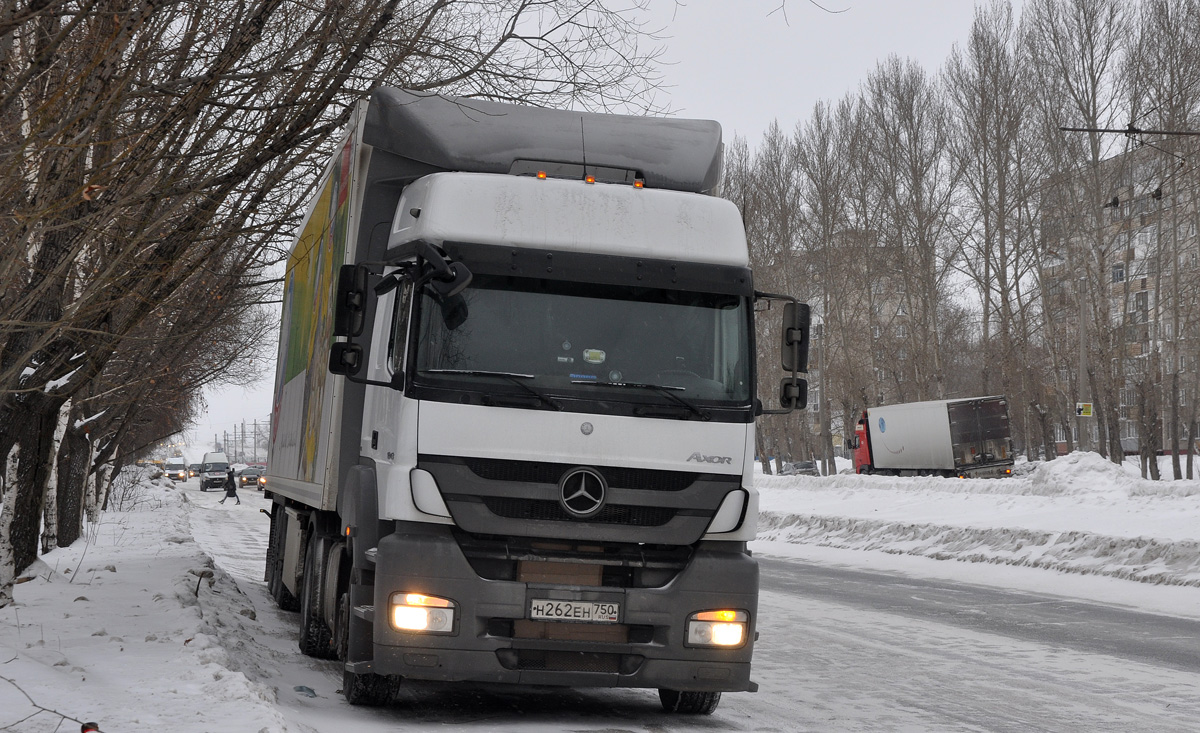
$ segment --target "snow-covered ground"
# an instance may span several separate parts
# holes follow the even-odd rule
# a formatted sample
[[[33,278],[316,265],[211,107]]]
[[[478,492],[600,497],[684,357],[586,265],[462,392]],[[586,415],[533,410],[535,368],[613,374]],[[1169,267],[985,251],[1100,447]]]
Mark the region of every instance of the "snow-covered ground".
[[[216,504],[221,492],[200,493],[194,481],[179,485],[142,479],[119,491],[119,503],[73,547],[52,551],[24,574],[13,605],[0,610],[0,731],[75,731],[82,721],[96,720],[104,731],[141,731],[294,733],[313,729],[297,718],[337,715],[337,704],[312,690],[327,672],[318,666],[280,674],[281,661],[297,656],[287,614],[268,608],[261,580],[267,502],[258,491],[242,491],[242,505]],[[756,553],[1082,597],[1182,616],[1200,617],[1200,481],[1151,482],[1140,479],[1134,466],[1117,467],[1092,454],[1075,454],[1049,463],[1024,465],[1019,475],[1001,480],[901,479],[844,475],[817,478],[759,476],[761,518]],[[394,720],[383,720],[370,730],[395,730]],[[532,730],[555,730],[564,726],[544,721]]]

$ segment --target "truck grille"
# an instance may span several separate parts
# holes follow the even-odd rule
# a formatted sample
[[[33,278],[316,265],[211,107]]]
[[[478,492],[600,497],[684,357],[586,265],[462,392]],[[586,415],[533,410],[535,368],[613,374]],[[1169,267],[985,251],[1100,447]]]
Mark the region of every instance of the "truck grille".
[[[466,458],[463,463],[476,475],[487,480],[498,481],[549,484],[556,484],[565,472],[574,466],[557,463],[514,461],[473,458]],[[650,491],[681,491],[692,485],[700,475],[695,473],[646,469],[636,469],[617,467],[597,467],[598,471],[603,474],[610,487]]]
[[[417,467],[431,473],[456,525],[472,535],[566,539],[589,542],[674,545],[689,545],[700,539],[724,498],[741,485],[741,475],[604,466],[582,466],[559,463],[419,454]],[[601,476],[606,487],[593,514],[572,514],[566,507],[563,478],[582,468]]]
[[[554,501],[498,497],[483,497],[483,504],[496,515],[511,519],[557,521],[571,521],[572,517],[565,512],[559,503]],[[595,523],[655,527],[665,525],[675,516],[675,511],[669,508],[634,506],[608,505],[587,521]]]

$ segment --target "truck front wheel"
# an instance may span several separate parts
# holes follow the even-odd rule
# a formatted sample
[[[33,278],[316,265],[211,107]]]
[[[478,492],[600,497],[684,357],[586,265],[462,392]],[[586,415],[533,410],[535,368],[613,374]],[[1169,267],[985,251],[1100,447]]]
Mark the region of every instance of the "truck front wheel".
[[[359,706],[380,706],[389,704],[394,698],[403,679],[399,676],[388,676],[371,673],[356,673],[343,666],[343,682],[342,693],[349,704]],[[337,611],[337,658],[344,663],[348,661],[350,654],[350,631],[353,613],[350,589],[339,595]],[[352,557],[352,546],[348,545],[347,555]]]
[[[666,689],[659,689],[660,701],[665,711],[675,713],[708,715],[713,713],[718,706],[721,696],[720,692],[679,691]]]
[[[344,669],[343,676],[343,695],[349,704],[361,706],[380,706],[389,704],[395,697],[399,689],[401,677],[380,675],[372,673],[355,673]]]

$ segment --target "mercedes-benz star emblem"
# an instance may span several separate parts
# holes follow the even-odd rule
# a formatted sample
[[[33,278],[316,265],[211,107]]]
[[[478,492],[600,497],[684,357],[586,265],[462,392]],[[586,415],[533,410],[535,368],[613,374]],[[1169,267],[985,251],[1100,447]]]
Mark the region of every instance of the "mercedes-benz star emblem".
[[[568,513],[579,519],[589,518],[599,512],[605,504],[607,487],[606,482],[600,474],[590,468],[576,468],[566,473],[559,482],[561,504]]]
[[[591,435],[593,431],[593,425],[589,422],[583,422],[580,427],[582,434],[586,436]]]

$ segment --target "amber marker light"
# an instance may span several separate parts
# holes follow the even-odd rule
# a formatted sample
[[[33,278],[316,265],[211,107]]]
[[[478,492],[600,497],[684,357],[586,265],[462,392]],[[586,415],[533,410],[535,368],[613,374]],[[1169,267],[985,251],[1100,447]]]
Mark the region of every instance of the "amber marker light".
[[[634,184],[633,184],[635,188],[640,188],[638,189],[644,188],[644,181],[640,179],[635,179]]]
[[[536,175],[537,179],[543,179],[543,180],[547,178],[547,173],[544,171],[538,171]]]
[[[596,180],[594,175],[588,175],[584,178],[585,182],[590,184],[595,183],[595,179]]]

